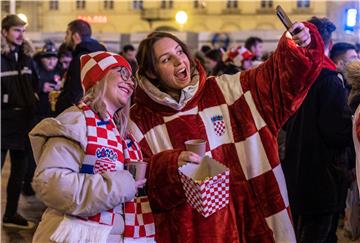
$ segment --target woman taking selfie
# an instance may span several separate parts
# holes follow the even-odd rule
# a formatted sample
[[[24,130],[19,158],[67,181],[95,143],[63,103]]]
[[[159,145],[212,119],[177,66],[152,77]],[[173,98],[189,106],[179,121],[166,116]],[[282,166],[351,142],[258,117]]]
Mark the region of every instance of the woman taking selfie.
[[[283,35],[274,54],[265,63],[254,69],[235,74],[207,78],[203,67],[191,58],[187,46],[175,36],[168,33],[154,32],[141,42],[137,53],[139,84],[136,95],[135,105],[131,110],[130,128],[141,148],[145,157],[149,158],[148,194],[155,220],[156,234],[155,240],[159,243],[178,242],[216,243],[221,242],[295,242],[295,234],[292,226],[285,182],[277,151],[277,133],[285,122],[298,108],[310,87],[319,73],[323,59],[323,44],[315,27],[311,24],[295,23],[289,31],[299,28],[301,32],[291,37],[289,33]],[[228,205],[206,218],[201,215],[187,203],[178,171],[178,167],[188,162],[199,163],[201,159],[199,155],[185,150],[184,142],[190,139],[203,139],[207,141],[207,154],[226,166],[230,169],[230,201]]]

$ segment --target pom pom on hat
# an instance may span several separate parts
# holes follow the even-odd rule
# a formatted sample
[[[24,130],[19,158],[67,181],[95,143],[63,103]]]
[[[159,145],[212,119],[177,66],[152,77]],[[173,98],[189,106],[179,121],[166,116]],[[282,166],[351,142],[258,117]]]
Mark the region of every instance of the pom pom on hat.
[[[125,67],[132,73],[131,67],[125,58],[115,53],[103,51],[96,52],[85,54],[80,57],[81,73],[81,81],[84,87],[85,92],[93,86],[104,77],[107,72],[111,69],[117,67]]]
[[[238,46],[240,47],[230,49],[230,50],[223,54],[223,60],[225,63],[230,62],[231,62],[235,65],[241,67],[244,60],[250,60],[255,56],[249,50],[244,47]]]
[[[40,54],[41,57],[50,57],[52,56],[57,57],[57,51],[54,43],[50,41],[46,41],[46,42],[39,54]]]

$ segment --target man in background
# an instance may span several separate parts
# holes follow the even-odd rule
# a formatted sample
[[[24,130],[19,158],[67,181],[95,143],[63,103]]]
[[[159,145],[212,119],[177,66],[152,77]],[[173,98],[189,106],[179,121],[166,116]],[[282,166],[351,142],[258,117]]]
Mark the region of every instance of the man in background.
[[[257,37],[251,37],[247,38],[244,45],[246,49],[247,49],[251,52],[252,52],[255,57],[256,60],[261,61],[263,54],[263,41],[261,38]]]
[[[79,103],[83,96],[83,89],[81,84],[80,71],[80,56],[89,53],[99,51],[106,51],[106,48],[97,41],[91,38],[92,33],[91,26],[85,21],[77,19],[68,24],[65,38],[65,42],[67,46],[73,50],[72,54],[73,58],[70,63],[66,76],[62,92],[60,94],[57,100],[56,107],[56,114],[60,114],[61,112],[73,105]]]
[[[343,74],[344,74],[345,68],[347,63],[358,59],[358,56],[356,50],[356,46],[352,44],[344,42],[339,42],[335,44],[334,44],[331,50],[330,51],[330,59],[335,63],[337,71]]]
[[[138,65],[137,64],[136,55],[136,51],[133,45],[129,44],[124,46],[122,52],[120,54],[128,61],[131,66],[133,75],[135,75],[137,70]]]
[[[33,50],[29,42],[24,40],[24,35],[26,22],[22,20],[16,15],[8,15],[2,19],[1,28],[1,169],[3,167],[7,153],[9,150],[11,166],[10,175],[7,187],[7,198],[4,216],[3,217],[3,226],[27,229],[33,227],[33,224],[27,220],[17,212],[20,193],[23,187],[24,179],[28,169],[29,159],[29,152],[30,146],[27,135],[31,128],[33,122],[37,97],[38,81],[33,61],[31,57]]]
[[[282,166],[284,171],[297,239],[297,243],[333,243],[337,242],[336,230],[338,225],[339,213],[344,209],[345,199],[349,182],[347,162],[344,156],[347,147],[352,146],[352,127],[351,112],[347,102],[347,93],[342,81],[338,76],[335,64],[325,55],[321,72],[309,91],[298,111],[289,120],[286,125],[286,137],[285,156]],[[331,35],[336,28],[334,24],[325,18],[314,17],[309,21],[316,26],[324,42],[324,54],[328,54],[331,43]]]

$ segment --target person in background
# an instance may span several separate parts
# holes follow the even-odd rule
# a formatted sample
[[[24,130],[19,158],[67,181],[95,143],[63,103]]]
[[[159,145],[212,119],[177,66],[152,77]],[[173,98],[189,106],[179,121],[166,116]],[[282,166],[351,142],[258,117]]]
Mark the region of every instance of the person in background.
[[[70,63],[69,68],[66,74],[63,88],[57,100],[56,105],[56,114],[59,114],[66,109],[73,105],[78,103],[83,96],[83,89],[81,85],[80,68],[80,56],[91,52],[100,51],[104,51],[107,49],[97,41],[91,38],[92,32],[90,24],[85,21],[80,19],[76,19],[69,23],[66,31],[65,42],[67,46],[73,50],[72,55],[73,57]]]
[[[357,53],[356,51],[356,47],[352,44],[344,42],[338,42],[332,46],[329,56],[331,60],[335,63],[337,71],[343,74],[344,74],[345,68],[347,63],[354,60],[358,59]]]
[[[262,60],[263,52],[263,41],[261,38],[257,37],[250,37],[245,40],[245,42],[244,47],[251,52],[255,56],[255,60],[261,61]]]
[[[133,75],[135,75],[137,70],[136,50],[134,46],[130,44],[128,44],[124,46],[122,51],[121,54],[129,63],[130,64],[133,71]]]
[[[195,51],[194,55],[193,53],[194,59],[198,60],[201,64],[203,66],[205,66],[206,65],[205,54],[211,50],[212,50],[210,46],[208,45],[202,45],[200,49],[200,50]]]
[[[283,35],[278,44],[278,48],[268,61],[256,68],[230,75],[212,76],[207,78],[205,71],[199,62],[194,61],[186,45],[174,35],[164,32],[152,32],[139,45],[137,56],[139,66],[138,75],[139,86],[136,92],[135,104],[130,111],[130,129],[139,143],[145,158],[149,161],[148,194],[155,221],[156,232],[155,239],[157,243],[182,242],[193,243],[225,242],[229,243],[248,242],[272,243],[277,242],[295,242],[295,236],[291,220],[286,188],[277,150],[276,139],[278,131],[283,124],[298,108],[318,75],[323,61],[323,44],[315,27],[307,23],[295,23],[290,30],[301,29],[300,33],[291,37],[289,33]],[[184,142],[190,139],[203,139],[207,141],[206,153],[230,169],[230,202],[226,207],[205,218],[186,202],[186,198],[178,171],[179,167],[187,163],[198,163],[202,160],[199,155],[185,150]]]
[[[29,42],[24,40],[25,27],[27,23],[22,20],[16,15],[7,15],[2,19],[1,28],[1,169],[3,167],[7,153],[9,150],[11,166],[10,175],[7,187],[7,194],[5,210],[2,220],[2,225],[8,227],[25,228],[32,228],[34,224],[28,221],[17,212],[20,194],[23,187],[23,183],[28,167],[28,147],[30,146],[27,135],[31,128],[34,118],[35,109],[37,101],[38,81],[33,61],[31,57],[33,50]]]
[[[123,57],[125,57],[126,60],[131,61],[135,61],[136,63],[136,51],[133,45],[129,44],[123,47],[122,53],[121,53]]]
[[[349,179],[348,161],[344,157],[347,148],[352,146],[352,128],[351,111],[347,104],[347,93],[342,81],[339,77],[335,64],[326,55],[329,51],[332,33],[336,28],[332,22],[325,18],[312,17],[309,21],[315,25],[320,33],[325,46],[322,51],[325,55],[324,62],[320,65],[322,69],[315,82],[311,87],[306,97],[298,110],[287,122],[285,127],[286,133],[285,158],[282,165],[284,171],[291,209],[294,221],[298,243],[333,243],[337,242],[336,232],[340,213],[345,207],[345,201]]]
[[[62,85],[62,71],[58,65],[58,54],[55,46],[53,42],[49,41],[44,45],[42,50],[36,55],[35,59],[37,63],[37,67],[39,78],[39,105],[37,113],[37,122],[38,122],[47,117],[50,117],[54,115],[54,111],[51,110],[51,106],[49,100],[49,93],[53,91],[59,91]]]
[[[123,234],[126,229],[122,207],[122,203],[130,201],[134,198],[138,188],[143,186],[146,179],[135,181],[132,176],[124,167],[126,161],[143,159],[138,145],[127,131],[127,127],[130,105],[130,98],[136,85],[129,63],[122,57],[114,53],[100,51],[81,55],[81,75],[85,93],[82,104],[68,108],[56,118],[47,118],[40,122],[30,133],[30,138],[37,166],[34,178],[33,185],[38,197],[48,206],[34,235],[32,242],[123,242]]]
[[[230,49],[225,53],[223,55],[223,59],[224,61],[227,65],[232,64],[239,68],[241,70],[247,70],[253,67],[253,62],[254,54],[247,49],[243,47],[239,46],[239,47]]]
[[[209,76],[210,75],[217,76],[224,74],[234,74],[240,71],[240,68],[239,68],[234,65],[230,63],[227,65],[223,62],[222,53],[220,50],[216,49],[208,51],[205,55],[205,67],[208,71]]]
[[[38,93],[39,101],[37,105],[34,119],[31,127],[33,127],[44,118],[49,117],[54,115],[54,111],[51,110],[49,99],[49,93],[61,89],[61,71],[57,64],[58,62],[57,53],[54,42],[47,41],[43,47],[39,52],[34,55],[34,59],[39,80],[39,86]],[[22,192],[26,200],[30,201],[35,194],[31,185],[34,173],[36,166],[33,156],[32,151],[30,145],[27,149],[28,156],[28,168],[24,180]]]
[[[200,49],[200,50],[204,55],[211,50],[213,49],[208,45],[202,45]]]
[[[62,76],[64,76],[65,73],[68,69],[72,59],[72,53],[71,49],[69,49],[65,43],[62,43],[59,48],[58,51],[58,65],[59,65],[62,72]]]
[[[330,58],[334,63],[336,65],[336,69],[339,73],[339,76],[343,83],[347,91],[347,95],[348,95],[351,89],[351,87],[347,81],[344,76],[345,67],[350,61],[358,59],[355,46],[349,43],[344,42],[341,42],[334,44],[331,49],[329,54]]]

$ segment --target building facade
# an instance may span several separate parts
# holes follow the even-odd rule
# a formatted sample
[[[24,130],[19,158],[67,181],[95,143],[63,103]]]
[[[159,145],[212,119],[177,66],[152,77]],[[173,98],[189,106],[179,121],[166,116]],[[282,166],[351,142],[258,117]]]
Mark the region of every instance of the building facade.
[[[184,32],[201,33],[198,37],[199,42],[208,43],[212,37],[213,33],[229,33],[233,41],[240,43],[250,35],[257,35],[265,39],[269,43],[276,43],[280,34],[284,31],[284,27],[275,14],[275,8],[279,3],[288,14],[292,21],[303,21],[314,16],[327,17],[335,23],[338,28],[334,39],[343,39],[354,42],[359,42],[359,16],[354,31],[350,32],[344,32],[344,14],[346,9],[351,8],[359,9],[360,1],[318,1],[314,0],[278,1],[264,1],[256,0],[252,1],[224,0],[137,0],[60,0],[38,1],[25,1],[11,0],[16,2],[16,13],[23,13],[28,16],[29,22],[28,30],[36,40],[36,33],[41,33],[41,39],[45,36],[52,36],[58,41],[63,38],[68,23],[78,17],[91,23],[94,35],[106,42],[115,43],[123,41],[129,42],[137,38],[134,33],[147,33],[154,30],[170,30]],[[188,21],[182,26],[175,21],[175,13],[180,10],[185,11],[188,15]],[[10,1],[2,1],[2,15],[5,15]]]

